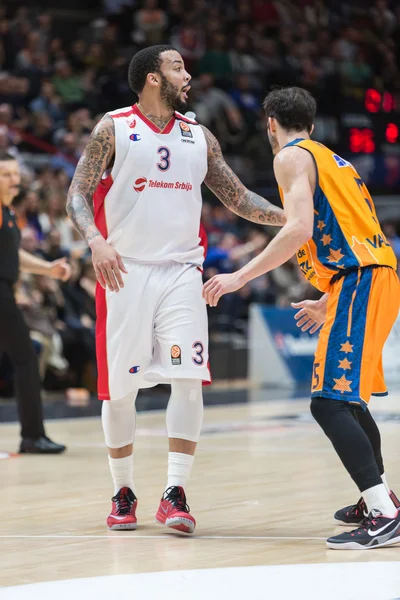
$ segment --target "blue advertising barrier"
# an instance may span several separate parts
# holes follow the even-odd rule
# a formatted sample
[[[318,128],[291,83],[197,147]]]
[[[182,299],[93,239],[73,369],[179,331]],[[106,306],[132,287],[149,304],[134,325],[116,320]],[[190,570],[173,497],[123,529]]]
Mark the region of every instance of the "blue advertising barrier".
[[[297,327],[294,318],[296,310],[289,308],[278,308],[261,305],[253,305],[250,310],[249,357],[249,372],[250,378],[253,382],[284,387],[307,384],[311,382],[312,367],[318,336],[303,332]]]

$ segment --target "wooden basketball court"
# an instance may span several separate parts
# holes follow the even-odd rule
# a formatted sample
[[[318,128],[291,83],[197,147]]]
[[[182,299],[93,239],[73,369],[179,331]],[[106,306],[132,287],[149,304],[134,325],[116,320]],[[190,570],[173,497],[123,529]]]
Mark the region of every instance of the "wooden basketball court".
[[[207,577],[221,573],[220,586],[212,583],[216,599],[239,574],[264,573],[258,570],[238,570],[237,567],[286,565],[293,569],[282,574],[280,592],[269,594],[255,587],[252,598],[286,599],[284,586],[298,582],[298,598],[314,598],[312,580],[318,581],[318,568],[329,569],[333,587],[341,578],[332,570],[340,567],[343,578],[351,566],[349,581],[362,581],[363,575],[354,578],[355,573],[381,563],[391,587],[382,598],[400,597],[400,546],[370,551],[336,551],[325,548],[325,538],[342,530],[333,521],[334,510],[358,500],[358,493],[326,439],[310,416],[307,400],[274,401],[269,392],[261,390],[249,403],[206,408],[204,428],[187,494],[191,510],[197,521],[197,529],[193,537],[174,534],[153,521],[166,478],[167,441],[164,429],[164,411],[138,413],[135,462],[139,526],[136,532],[108,532],[105,525],[113,492],[99,418],[67,419],[47,422],[49,435],[68,444],[68,452],[61,456],[18,456],[0,461],[2,519],[0,527],[0,586],[10,586],[66,580],[73,581],[75,588],[66,597],[80,598],[79,583],[90,577],[92,591],[97,581],[100,590],[92,598],[100,599],[108,581],[116,577],[113,586],[116,598],[121,574],[157,573],[160,592],[141,592],[140,598],[168,598],[169,585],[161,578],[181,576],[181,588],[186,580],[183,571],[202,570],[189,598],[194,598]],[[400,491],[400,395],[393,394],[388,398],[373,399],[372,407],[382,434],[387,477],[392,489]],[[46,598],[43,587],[0,588],[0,598]],[[14,450],[18,441],[17,424],[2,424],[0,428],[0,450]],[[301,578],[294,565],[308,565],[313,568],[308,595],[301,595]],[[155,575],[138,578],[137,589],[150,590],[157,580]],[[347,598],[367,598],[371,586],[366,585],[364,594]],[[271,582],[281,571],[270,568]],[[331,587],[327,586],[323,599],[330,598]]]

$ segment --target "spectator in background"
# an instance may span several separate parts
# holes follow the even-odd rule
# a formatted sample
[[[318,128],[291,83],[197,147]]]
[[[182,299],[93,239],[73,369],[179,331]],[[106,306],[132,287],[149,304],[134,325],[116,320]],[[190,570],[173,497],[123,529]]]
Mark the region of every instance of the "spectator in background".
[[[61,235],[59,229],[53,228],[46,232],[45,233],[44,241],[42,247],[41,255],[45,260],[50,261],[56,260],[65,257],[69,258],[69,252],[66,248],[62,246],[61,239],[62,241]]]
[[[77,150],[77,136],[73,133],[65,133],[62,137],[61,151],[60,151],[52,158],[50,163],[53,169],[61,169],[65,171],[70,179],[72,179],[79,158]]]
[[[400,237],[397,232],[395,225],[391,222],[386,222],[382,224],[382,230],[386,237],[388,241],[392,246],[395,254],[398,260],[400,260]]]
[[[70,50],[68,55],[68,59],[71,65],[74,72],[80,74],[83,72],[86,66],[85,59],[87,52],[87,46],[86,42],[82,39],[76,39],[71,43]]]
[[[349,59],[343,63],[341,69],[343,85],[343,90],[349,89],[360,88],[365,89],[371,84],[372,76],[372,71],[366,60],[363,52],[359,49],[356,53],[353,59]]]
[[[65,350],[65,355],[70,365],[70,385],[77,389],[84,386],[84,374],[87,363],[91,362],[94,369],[96,364],[94,327],[95,319],[95,305],[94,301],[95,289],[95,277],[91,261],[83,265],[77,260],[71,260],[71,279],[63,288],[65,304],[64,320],[65,326],[61,333]]]
[[[53,85],[56,92],[60,97],[63,103],[67,108],[72,106],[81,105],[84,100],[84,91],[82,83],[79,77],[77,77],[73,72],[70,63],[64,59],[56,63],[55,68],[55,74],[52,80]]]
[[[199,122],[215,131],[221,123],[221,121],[226,121],[235,129],[241,129],[243,123],[241,115],[237,107],[228,94],[214,85],[214,76],[208,73],[204,73],[198,78],[198,82],[193,82],[192,86],[194,90],[194,100],[192,100],[192,105]]]
[[[226,85],[232,73],[232,67],[228,52],[226,50],[227,38],[222,32],[217,32],[212,35],[210,42],[210,48],[205,53],[199,62],[198,69],[199,73],[212,75],[216,81]]]
[[[396,17],[394,13],[389,8],[387,0],[375,0],[375,6],[370,9],[373,24],[380,32],[384,37],[389,36],[394,32],[396,25]]]
[[[205,43],[203,31],[201,30],[199,26],[187,21],[173,33],[171,39],[171,44],[181,55],[185,63],[185,68],[189,73],[194,72],[197,61],[203,56],[205,48]]]
[[[134,41],[144,46],[153,45],[162,43],[165,30],[167,29],[168,20],[165,11],[159,8],[158,0],[144,0],[144,5],[142,9],[138,10],[135,16],[135,29],[132,35]]]
[[[246,73],[243,73],[236,76],[235,80],[236,86],[231,90],[230,95],[233,100],[240,111],[248,128],[248,134],[250,135],[257,131],[260,122],[262,118],[262,113],[259,95],[252,89],[251,80],[250,76]]]
[[[66,201],[64,195],[57,193],[48,197],[46,210],[41,212],[39,219],[40,225],[44,235],[50,234],[48,233],[55,229],[59,234],[61,247],[68,252],[72,249],[74,238],[73,227],[65,212],[65,205]]]
[[[251,75],[257,73],[259,69],[259,66],[256,59],[253,55],[250,42],[247,36],[240,34],[234,38],[233,48],[229,52],[229,57],[231,64],[231,69],[234,74],[242,73],[247,75]]]
[[[308,24],[315,30],[328,27],[330,23],[330,13],[329,9],[323,1],[324,0],[313,0],[305,6],[304,13],[305,18]]]
[[[24,235],[28,236],[27,239],[30,240],[29,236],[33,231],[35,234],[35,240],[39,242],[39,241],[43,240],[43,233],[39,218],[39,210],[40,206],[38,193],[32,190],[28,190],[17,203],[16,208],[16,213],[18,218],[17,223],[22,235],[21,246],[29,252],[33,253],[37,250],[36,246],[30,249],[24,247]]]
[[[56,94],[54,86],[52,82],[46,79],[44,79],[41,86],[40,93],[35,99],[31,101],[29,107],[32,113],[47,113],[53,121],[55,128],[62,122],[65,117],[65,113],[61,106],[61,98]]]
[[[267,38],[263,38],[258,41],[257,46],[256,58],[262,75],[268,79],[269,77],[273,78],[277,75],[282,66],[282,59],[278,51],[278,45],[276,40]]]

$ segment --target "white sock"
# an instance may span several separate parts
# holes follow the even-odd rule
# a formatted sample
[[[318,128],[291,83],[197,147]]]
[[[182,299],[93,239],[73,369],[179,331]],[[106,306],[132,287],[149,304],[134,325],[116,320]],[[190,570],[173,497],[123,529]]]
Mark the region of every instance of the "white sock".
[[[166,489],[172,486],[179,486],[185,489],[190,475],[194,460],[194,456],[176,452],[169,452],[168,457],[168,479]]]
[[[134,483],[133,478],[133,455],[122,458],[111,458],[109,455],[109,464],[112,477],[114,484],[114,494],[115,496],[122,487],[128,487],[135,493]]]
[[[397,510],[389,496],[384,484],[383,483],[372,487],[362,492],[362,495],[366,503],[369,512],[373,509],[378,510],[385,516],[391,518],[397,516]]]
[[[391,489],[389,487],[387,482],[385,473],[384,472],[381,476],[382,481],[385,486],[385,487],[387,491],[389,495],[391,491]]]

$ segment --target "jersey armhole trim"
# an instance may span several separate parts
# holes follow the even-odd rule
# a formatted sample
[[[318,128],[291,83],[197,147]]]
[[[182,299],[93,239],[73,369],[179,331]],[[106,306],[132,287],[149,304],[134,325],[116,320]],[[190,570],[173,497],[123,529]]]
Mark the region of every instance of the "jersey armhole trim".
[[[316,181],[314,193],[314,198],[317,193],[323,193],[319,183],[319,172],[316,160],[314,154],[309,149],[297,144],[292,144],[296,147],[300,148],[304,150],[310,154],[313,160],[315,168],[316,176]]]

